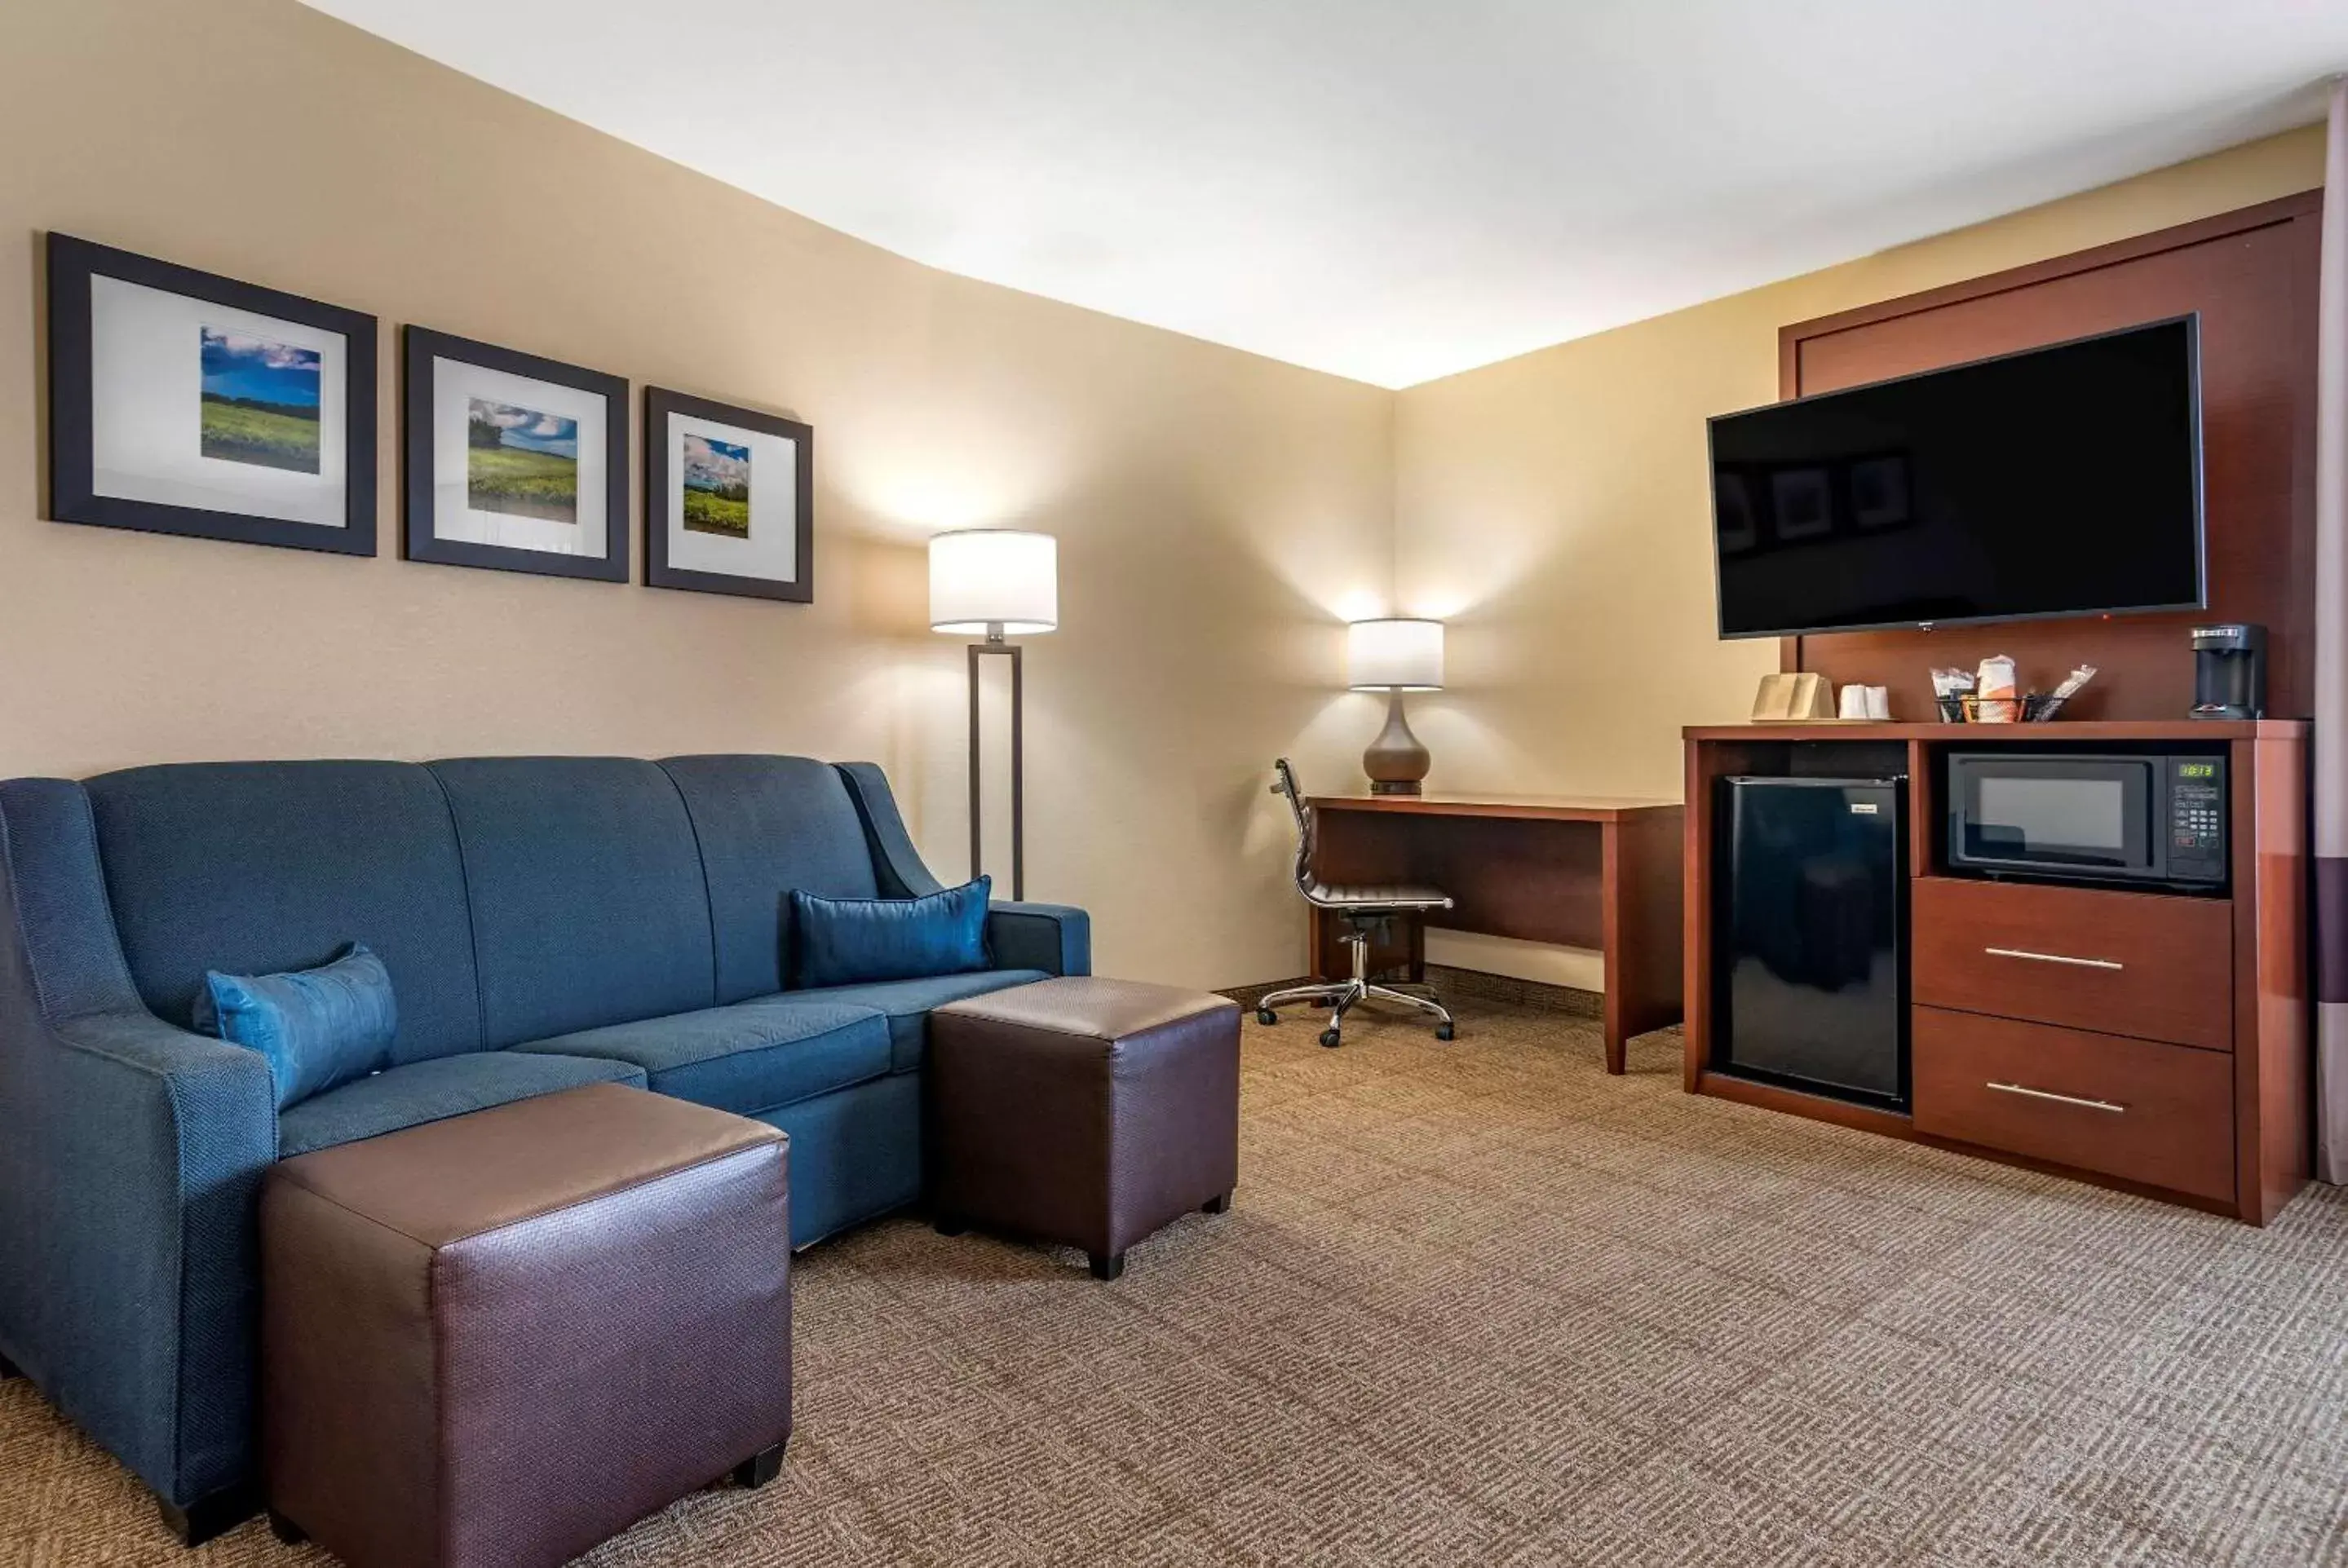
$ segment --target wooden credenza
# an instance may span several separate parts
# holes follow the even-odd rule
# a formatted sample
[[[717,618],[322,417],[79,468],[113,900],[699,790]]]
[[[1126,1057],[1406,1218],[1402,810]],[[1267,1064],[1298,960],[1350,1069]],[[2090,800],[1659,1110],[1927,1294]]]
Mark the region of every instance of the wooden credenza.
[[[2003,726],[1920,724],[1709,727],[1687,730],[1685,1088],[2075,1176],[2265,1224],[2306,1181],[2311,1163],[2311,997],[2308,954],[2306,723],[2291,720],[2237,723],[2073,723]],[[1738,774],[1830,774],[1845,768],[1908,778],[1910,1111],[1903,1114],[1734,1076],[1714,1058],[1714,821],[1715,780]],[[2085,748],[2108,743],[2224,743],[2229,757],[2232,865],[2227,897],[1947,876],[1941,870],[1941,757],[1946,750],[2060,745]]]

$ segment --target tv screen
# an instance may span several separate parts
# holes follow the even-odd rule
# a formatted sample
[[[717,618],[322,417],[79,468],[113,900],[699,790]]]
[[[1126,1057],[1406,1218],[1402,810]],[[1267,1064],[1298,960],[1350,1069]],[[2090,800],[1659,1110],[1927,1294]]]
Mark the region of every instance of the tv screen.
[[[2205,606],[2196,317],[2188,317],[1717,417],[1710,422],[1720,630],[1728,638]]]

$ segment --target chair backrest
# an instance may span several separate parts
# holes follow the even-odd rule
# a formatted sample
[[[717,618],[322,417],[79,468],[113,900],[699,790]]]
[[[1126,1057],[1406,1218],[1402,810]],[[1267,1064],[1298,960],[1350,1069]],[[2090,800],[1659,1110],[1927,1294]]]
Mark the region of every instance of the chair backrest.
[[[1300,891],[1309,894],[1313,883],[1312,866],[1314,834],[1314,814],[1305,802],[1290,762],[1284,757],[1275,759],[1276,780],[1271,792],[1287,796],[1295,823],[1298,842],[1292,874]]]

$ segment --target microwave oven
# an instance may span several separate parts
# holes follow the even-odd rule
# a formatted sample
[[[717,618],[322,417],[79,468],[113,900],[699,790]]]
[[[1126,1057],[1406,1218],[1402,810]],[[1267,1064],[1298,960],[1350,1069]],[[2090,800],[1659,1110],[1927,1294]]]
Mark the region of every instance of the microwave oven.
[[[1951,872],[2061,881],[2147,883],[2189,890],[2219,891],[2227,885],[2229,861],[2227,759],[2221,751],[2169,753],[2068,750],[2034,745],[1991,751],[1957,751],[1945,754],[1946,866]]]

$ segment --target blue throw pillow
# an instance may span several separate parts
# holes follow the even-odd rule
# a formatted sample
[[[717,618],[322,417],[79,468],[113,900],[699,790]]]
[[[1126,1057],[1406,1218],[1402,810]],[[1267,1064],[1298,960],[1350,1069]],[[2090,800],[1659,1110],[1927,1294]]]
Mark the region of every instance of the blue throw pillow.
[[[280,1110],[347,1081],[371,1074],[387,1066],[396,1026],[396,1002],[388,972],[380,959],[363,945],[353,944],[331,964],[302,972],[248,977],[209,971],[194,1008],[197,1029],[260,1052],[268,1064]]]
[[[980,970],[991,967],[983,934],[992,879],[983,875],[966,885],[915,898],[827,898],[794,889],[791,894],[795,984],[805,988],[921,978]]]

